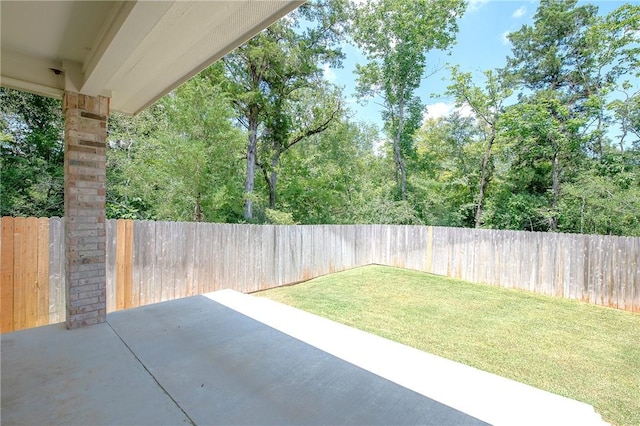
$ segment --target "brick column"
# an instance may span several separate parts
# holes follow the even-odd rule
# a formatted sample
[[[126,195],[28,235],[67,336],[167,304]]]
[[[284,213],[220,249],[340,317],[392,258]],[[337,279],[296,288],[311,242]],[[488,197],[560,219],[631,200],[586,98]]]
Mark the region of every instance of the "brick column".
[[[106,122],[109,112],[109,98],[88,96],[66,91],[62,102],[65,121],[64,141],[65,145],[64,182],[65,237],[66,251],[66,301],[67,311],[66,324],[69,329],[100,323],[106,321],[106,252],[105,221],[106,161]]]

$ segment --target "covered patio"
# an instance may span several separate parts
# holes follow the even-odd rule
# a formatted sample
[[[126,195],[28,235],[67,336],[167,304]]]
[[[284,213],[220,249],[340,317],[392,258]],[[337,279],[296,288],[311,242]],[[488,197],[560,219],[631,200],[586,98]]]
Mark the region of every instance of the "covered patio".
[[[298,0],[185,2],[181,1],[1,1],[1,82],[4,86],[62,99],[65,118],[65,169],[66,323],[9,333],[1,336],[1,424],[438,424],[545,424],[578,425],[601,424],[601,419],[590,406],[492,375],[254,296],[224,291],[106,314],[105,243],[105,163],[107,122],[110,110],[137,113],[302,3]]]
[[[66,322],[68,329],[100,324],[106,320],[106,299],[105,226],[107,124],[111,110],[132,114],[138,113],[303,3],[303,0],[213,1],[22,1],[7,0],[0,3],[1,54],[0,79],[2,86],[60,99],[64,116],[64,192],[66,287]]]
[[[484,424],[507,425],[598,425],[604,423],[591,406],[438,357],[408,347],[260,297],[226,290],[109,314],[106,323],[67,332],[61,323],[2,335],[2,424],[272,424],[282,425],[323,424],[380,425],[401,424],[458,425]]]

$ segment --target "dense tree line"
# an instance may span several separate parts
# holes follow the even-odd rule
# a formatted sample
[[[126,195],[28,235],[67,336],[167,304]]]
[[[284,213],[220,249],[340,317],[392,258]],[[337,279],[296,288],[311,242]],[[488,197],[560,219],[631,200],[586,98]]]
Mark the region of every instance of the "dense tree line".
[[[465,12],[463,1],[375,0],[350,4],[345,0],[324,0],[309,2],[135,117],[113,113],[109,120],[107,175],[107,213],[109,217],[167,220],[264,223],[396,223],[630,235],[640,235],[640,5],[625,5],[603,17],[593,4],[578,5],[576,1],[541,0],[533,22],[508,35],[513,48],[503,67],[476,74],[455,65],[448,66],[449,84],[446,94],[471,113],[423,120],[424,104],[416,91],[429,72],[426,53],[433,49],[447,50],[455,41],[458,18]],[[59,101],[1,88],[0,133],[1,164],[0,195],[2,215],[63,215],[63,165],[62,120]],[[353,122],[341,89],[322,78],[325,64],[338,67],[344,57],[340,46],[352,42],[364,52],[367,61],[356,66],[357,90],[362,102],[375,101],[383,105],[381,132],[372,124]]]

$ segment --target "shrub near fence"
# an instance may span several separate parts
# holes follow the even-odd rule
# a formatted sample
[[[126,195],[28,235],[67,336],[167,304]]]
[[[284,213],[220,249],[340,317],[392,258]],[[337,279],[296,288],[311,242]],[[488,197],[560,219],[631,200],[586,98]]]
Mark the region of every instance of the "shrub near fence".
[[[228,288],[244,292],[262,290],[372,263],[407,268],[471,281],[527,290],[555,296],[577,299],[596,304],[640,312],[640,238],[396,225],[319,225],[297,226],[248,225],[110,220],[106,222],[107,312]],[[1,225],[1,324],[3,332],[64,321],[64,220],[60,218],[19,218],[3,217]]]

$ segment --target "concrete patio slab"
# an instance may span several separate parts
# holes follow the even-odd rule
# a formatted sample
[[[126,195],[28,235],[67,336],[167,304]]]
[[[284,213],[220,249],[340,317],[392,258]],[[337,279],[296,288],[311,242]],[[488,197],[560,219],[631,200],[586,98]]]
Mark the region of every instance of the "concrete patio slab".
[[[1,404],[0,419],[2,425],[48,425],[165,424],[190,424],[189,419],[162,389],[106,323],[70,331],[62,324],[40,327],[2,335],[0,344],[1,358]]]
[[[373,374],[237,312],[205,297],[195,297],[158,305],[153,305],[111,315],[109,322],[154,377],[185,411],[195,424],[300,425],[376,425],[405,424],[460,425],[483,424],[476,419]]]
[[[301,425],[306,424],[429,424],[433,425],[510,424],[603,424],[592,407],[413,349],[265,299],[228,290],[108,314],[108,323],[70,331],[56,325],[5,334],[1,337],[2,373],[1,418],[3,425],[22,424],[201,424]]]
[[[109,314],[107,324],[69,331],[58,325],[20,331],[2,336],[2,424],[92,424],[238,424],[256,425],[383,424],[479,425],[481,421],[358,367],[250,318],[203,295]]]

